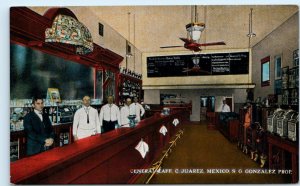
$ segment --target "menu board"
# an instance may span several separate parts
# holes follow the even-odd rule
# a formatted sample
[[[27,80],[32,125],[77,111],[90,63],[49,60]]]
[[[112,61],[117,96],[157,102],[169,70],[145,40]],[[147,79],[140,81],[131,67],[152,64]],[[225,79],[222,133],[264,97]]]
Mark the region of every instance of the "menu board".
[[[249,52],[234,52],[230,53],[218,53],[208,54],[186,55],[160,56],[155,56],[147,57],[147,77],[165,77],[188,76],[192,76],[215,75],[227,75],[248,74],[249,70]]]

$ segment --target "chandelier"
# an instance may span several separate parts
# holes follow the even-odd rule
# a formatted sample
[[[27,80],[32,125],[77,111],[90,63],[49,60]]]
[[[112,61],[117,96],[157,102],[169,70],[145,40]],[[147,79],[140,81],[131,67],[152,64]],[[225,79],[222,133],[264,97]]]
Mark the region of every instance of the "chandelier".
[[[74,18],[69,16],[59,14],[55,18],[52,24],[52,27],[45,30],[45,42],[51,42],[64,43],[74,45],[76,46],[76,53],[79,54],[85,54],[89,53],[93,51],[93,41],[90,33],[86,26]]]

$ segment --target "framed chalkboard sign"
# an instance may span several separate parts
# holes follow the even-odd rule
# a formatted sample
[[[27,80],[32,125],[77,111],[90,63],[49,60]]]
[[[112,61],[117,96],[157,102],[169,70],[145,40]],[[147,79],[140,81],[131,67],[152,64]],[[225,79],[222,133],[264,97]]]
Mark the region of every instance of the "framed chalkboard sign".
[[[187,55],[158,56],[147,57],[147,77],[167,77],[186,76],[223,75],[227,75],[248,74],[249,70],[249,52],[235,52],[231,53],[219,53],[209,54]]]

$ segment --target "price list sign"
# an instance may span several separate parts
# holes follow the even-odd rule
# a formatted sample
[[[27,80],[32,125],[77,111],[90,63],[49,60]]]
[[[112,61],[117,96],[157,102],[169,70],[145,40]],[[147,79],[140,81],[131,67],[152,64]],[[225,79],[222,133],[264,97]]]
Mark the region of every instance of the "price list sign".
[[[188,76],[192,76],[215,75],[227,75],[248,74],[249,70],[249,52],[233,52],[231,53],[219,53],[209,54],[187,55],[161,56],[155,56],[147,57],[147,77],[165,77]]]

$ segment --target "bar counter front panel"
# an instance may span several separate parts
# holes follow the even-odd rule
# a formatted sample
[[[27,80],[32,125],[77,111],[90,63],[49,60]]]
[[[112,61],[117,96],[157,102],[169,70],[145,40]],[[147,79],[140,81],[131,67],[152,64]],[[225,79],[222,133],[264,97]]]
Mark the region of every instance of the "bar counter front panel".
[[[120,128],[104,134],[100,134],[83,139],[62,147],[58,147],[42,153],[21,159],[11,163],[11,182],[18,184],[96,184],[105,183],[109,184],[120,183],[133,183],[140,176],[129,172],[133,169],[148,168],[154,160],[160,156],[163,149],[174,135],[189,118],[189,112],[185,110],[180,111],[176,110],[168,116],[162,116],[158,113],[151,117],[143,120],[134,128]],[[143,159],[141,155],[135,148],[141,139],[149,145],[149,151]],[[165,125],[168,131],[164,137],[159,131],[162,125]],[[180,124],[175,127],[172,123],[175,118],[179,119]]]

